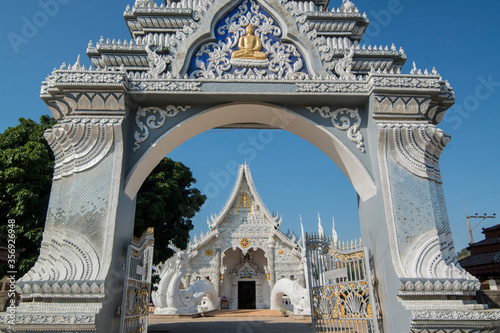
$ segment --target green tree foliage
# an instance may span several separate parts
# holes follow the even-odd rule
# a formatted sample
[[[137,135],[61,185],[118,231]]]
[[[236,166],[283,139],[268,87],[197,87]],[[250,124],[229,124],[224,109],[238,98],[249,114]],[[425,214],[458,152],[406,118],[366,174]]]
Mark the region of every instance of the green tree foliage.
[[[459,251],[457,255],[458,259],[459,260],[469,257],[471,254],[469,249],[467,248],[463,248],[463,249]]]
[[[24,250],[20,255],[17,265],[18,278],[25,274],[34,264],[38,258],[50,195],[54,165],[54,157],[51,149],[43,136],[44,131],[55,124],[56,120],[46,115],[41,117],[39,124],[30,119],[19,118],[19,126],[8,129],[0,135],[0,240],[6,242],[8,231],[8,219],[16,220],[15,229],[17,247]],[[154,262],[159,264],[174,253],[166,247],[169,241],[181,248],[186,247],[189,237],[189,232],[193,227],[191,219],[199,210],[207,198],[191,186],[196,182],[189,168],[178,162],[165,157],[149,176],[138,193],[134,234],[140,235],[149,227],[154,227],[156,243],[154,254]],[[0,264],[0,276],[4,276],[8,269],[7,264]]]
[[[17,265],[18,278],[27,272],[33,265],[38,257],[49,199],[54,163],[54,156],[48,144],[43,136],[44,131],[54,125],[56,121],[50,117],[45,115],[40,118],[40,123],[28,119],[20,118],[18,126],[9,128],[0,136],[0,239],[5,242],[7,238],[8,226],[7,222],[10,218],[15,220],[16,247],[25,250],[20,254]],[[4,276],[8,266],[4,264],[0,266],[0,276]]]
[[[188,245],[189,233],[193,228],[192,219],[200,209],[207,198],[197,189],[192,187],[196,182],[189,168],[179,162],[175,162],[169,158],[164,158],[151,173],[143,184],[138,193],[135,220],[134,234],[140,236],[148,227],[154,227],[155,244],[153,261],[155,265],[168,259],[174,252],[167,247],[170,241],[177,247],[183,249]]]

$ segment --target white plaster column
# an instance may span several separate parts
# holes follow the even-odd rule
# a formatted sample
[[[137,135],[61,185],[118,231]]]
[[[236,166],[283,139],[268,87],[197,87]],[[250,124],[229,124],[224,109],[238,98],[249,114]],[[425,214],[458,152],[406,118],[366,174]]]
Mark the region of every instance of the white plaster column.
[[[276,281],[275,274],[275,247],[276,241],[275,241],[273,236],[270,236],[270,237],[267,243],[268,247],[267,255],[269,276],[268,278],[269,282],[270,290],[273,288]]]
[[[302,262],[299,266],[299,273],[297,281],[302,287],[306,288],[305,273],[304,265]]]
[[[221,249],[222,248],[218,247],[216,249],[216,255],[215,270],[216,268],[215,277],[215,281],[213,281],[213,283],[215,287],[217,293],[217,297],[220,297],[220,287],[222,282],[221,279],[221,253]]]
[[[237,308],[238,310],[238,281],[235,279],[234,278],[231,282],[231,290],[230,305],[230,309],[236,310]]]
[[[466,272],[450,266],[451,262],[456,262],[447,211],[443,193],[441,175],[439,165],[439,158],[450,138],[434,125],[426,124],[392,124],[381,126],[380,131],[381,144],[379,153],[385,168],[381,173],[386,184],[383,188],[391,202],[388,202],[388,217],[392,226],[390,230],[393,244],[393,254],[401,264],[402,276],[412,278],[447,278],[451,267],[451,278],[469,278]]]
[[[263,281],[262,279],[258,279],[257,281],[256,279],[256,309],[262,309],[264,308],[263,289]]]
[[[381,309],[385,315],[384,326],[385,331],[401,331],[410,326],[412,332],[431,332],[428,325],[439,325],[442,329],[469,325],[465,321],[450,320],[457,312],[472,313],[476,305],[466,301],[477,287],[477,281],[457,265],[442,186],[439,158],[451,138],[436,126],[432,118],[438,108],[430,98],[410,96],[382,96],[373,97],[374,124],[372,142],[378,141],[377,153],[378,159],[374,168],[379,168],[381,193],[369,200],[359,203],[363,242],[373,255],[374,267],[373,276],[380,282],[377,286]],[[376,208],[383,201],[385,217],[379,216]],[[390,257],[394,272],[383,268]],[[362,221],[371,221],[364,225]],[[404,114],[404,121],[399,119]],[[374,227],[378,219],[378,227]],[[399,303],[394,302],[396,296]],[[421,298],[415,297],[416,292]]]

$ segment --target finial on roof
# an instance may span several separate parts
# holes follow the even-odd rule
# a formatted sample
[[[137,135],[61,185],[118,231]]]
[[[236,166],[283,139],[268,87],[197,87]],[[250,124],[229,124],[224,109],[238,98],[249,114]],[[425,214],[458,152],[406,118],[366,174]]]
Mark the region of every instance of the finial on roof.
[[[413,74],[411,75],[417,74],[418,70],[417,66],[415,62],[413,62],[413,68],[410,73]]]
[[[357,11],[357,7],[349,0],[343,0],[342,4],[340,5],[339,10],[342,12],[355,12]]]
[[[353,46],[349,51],[349,53],[344,55],[344,58],[340,59],[337,63],[334,68],[335,72],[339,77],[339,79],[344,81],[351,80],[355,80],[356,76],[350,72],[352,69],[354,64],[353,59],[355,53],[355,49]]]
[[[304,250],[305,248],[305,237],[304,230],[303,226],[302,219],[301,215],[299,214],[301,228],[301,232],[302,246]]]
[[[152,0],[136,0],[134,7],[143,7],[154,6],[155,2]]]
[[[80,69],[81,67],[81,57],[79,54],[76,62],[73,67],[73,69]]]
[[[321,222],[320,215],[318,211],[318,235],[321,237],[325,236],[324,235],[323,226],[322,228]]]
[[[334,246],[337,246],[338,238],[337,232],[336,232],[335,228],[335,224],[334,217],[332,217],[332,238]]]

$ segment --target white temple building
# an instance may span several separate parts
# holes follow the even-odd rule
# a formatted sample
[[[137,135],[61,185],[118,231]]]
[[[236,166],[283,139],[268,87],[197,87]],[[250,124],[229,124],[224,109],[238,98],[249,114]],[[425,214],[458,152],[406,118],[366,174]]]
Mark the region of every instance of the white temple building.
[[[228,306],[229,309],[273,309],[278,310],[285,304],[290,303],[289,309],[298,314],[310,314],[309,297],[306,286],[306,265],[302,242],[293,234],[289,237],[280,231],[282,220],[278,215],[272,215],[262,201],[253,182],[249,168],[246,163],[240,167],[234,187],[226,204],[218,215],[212,216],[208,223],[208,233],[195,236],[186,251],[177,250],[177,259],[171,258],[163,267],[159,267],[161,279],[158,288],[158,292],[153,293],[153,300],[157,308],[156,313],[170,314],[195,312],[200,303],[212,309]],[[207,280],[211,282],[214,290],[210,287],[205,291]],[[284,295],[291,298],[285,302],[281,302]],[[205,286],[200,289],[201,280]]]

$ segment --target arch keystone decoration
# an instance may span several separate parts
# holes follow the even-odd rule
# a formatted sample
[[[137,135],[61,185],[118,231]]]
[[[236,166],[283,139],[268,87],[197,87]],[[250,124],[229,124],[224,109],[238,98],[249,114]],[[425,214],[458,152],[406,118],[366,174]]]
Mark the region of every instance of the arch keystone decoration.
[[[138,0],[125,10],[124,17],[132,38],[130,42],[100,40],[88,46],[87,53],[93,66],[86,68],[79,63],[55,69],[42,84],[41,97],[59,123],[45,134],[56,158],[55,170],[40,256],[34,268],[15,285],[22,300],[16,310],[14,331],[101,332],[119,332],[126,275],[123,268],[133,232],[136,194],[146,177],[161,159],[175,148],[196,135],[212,128],[241,125],[248,127],[286,130],[310,142],[331,158],[353,185],[359,197],[359,213],[363,243],[371,253],[381,313],[380,330],[387,333],[488,332],[500,325],[500,312],[471,302],[479,283],[458,265],[451,233],[443,190],[439,158],[450,138],[437,127],[446,111],[455,101],[453,89],[438,73],[413,69],[405,75],[402,70],[407,58],[403,51],[394,47],[361,47],[360,43],[370,21],[351,1],[344,1],[331,11],[328,0],[166,0],[163,6],[151,0]],[[275,240],[271,237],[264,246],[268,263],[275,262]],[[142,322],[131,320],[126,332],[139,329]],[[5,329],[8,313],[0,314],[0,330]],[[269,272],[269,283],[275,285],[274,272]],[[253,35],[245,29],[250,24],[254,26]],[[220,260],[222,249],[216,248],[216,257]]]

